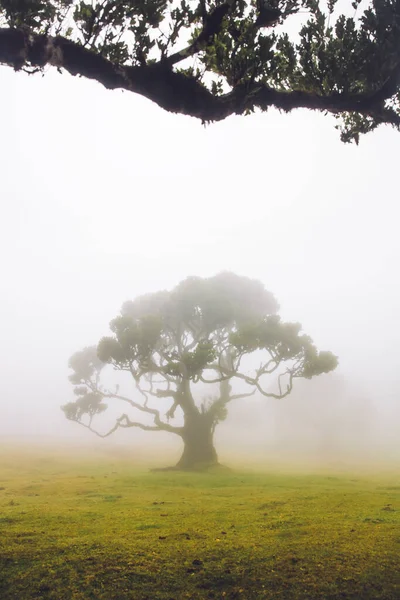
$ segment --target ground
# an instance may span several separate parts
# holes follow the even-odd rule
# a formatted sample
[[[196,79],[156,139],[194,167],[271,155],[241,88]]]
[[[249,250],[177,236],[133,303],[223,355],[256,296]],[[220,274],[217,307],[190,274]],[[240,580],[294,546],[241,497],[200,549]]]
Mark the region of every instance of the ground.
[[[0,448],[0,597],[4,600],[48,599],[57,600],[172,600],[213,598],[217,599],[310,600],[398,600],[400,596],[400,477],[397,471],[378,474],[317,472],[313,474],[281,472],[255,473],[249,471],[214,473],[152,473],[133,464],[129,457],[70,455],[51,452],[32,452],[25,448],[16,451],[4,446]]]

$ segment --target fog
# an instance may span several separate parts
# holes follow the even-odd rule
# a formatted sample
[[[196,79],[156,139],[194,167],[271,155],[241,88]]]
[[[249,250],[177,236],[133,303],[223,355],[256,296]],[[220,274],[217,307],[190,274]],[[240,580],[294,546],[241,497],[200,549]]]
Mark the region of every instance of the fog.
[[[101,442],[64,417],[59,406],[73,399],[67,365],[69,355],[83,347],[97,343],[124,301],[143,293],[171,288],[188,275],[210,276],[224,269],[259,279],[277,296],[283,318],[300,322],[319,347],[339,355],[340,365],[335,373],[310,381],[299,381],[291,397],[278,402],[256,397],[234,403],[228,418],[217,431],[217,445],[223,458],[282,457],[336,461],[399,460],[400,382],[400,289],[397,272],[400,256],[398,163],[400,135],[387,127],[362,139],[359,147],[342,145],[333,118],[301,111],[282,116],[275,111],[246,118],[234,118],[205,128],[190,118],[167,114],[151,103],[130,93],[108,92],[96,84],[50,71],[45,77],[21,75],[1,67],[1,196],[2,200],[0,326],[1,333],[0,438],[112,447],[117,443],[140,450],[141,456],[161,448],[176,451],[176,441],[165,436],[132,430]]]

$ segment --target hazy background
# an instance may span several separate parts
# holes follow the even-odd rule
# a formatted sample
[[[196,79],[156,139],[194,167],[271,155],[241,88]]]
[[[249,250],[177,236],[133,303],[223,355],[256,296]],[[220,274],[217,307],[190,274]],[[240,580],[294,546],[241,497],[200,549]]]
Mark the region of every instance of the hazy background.
[[[333,118],[302,111],[282,116],[275,111],[246,118],[234,117],[206,128],[191,118],[164,113],[154,104],[130,93],[108,92],[97,84],[51,71],[45,77],[21,75],[0,67],[1,107],[1,263],[0,318],[2,375],[0,379],[0,437],[20,436],[98,444],[90,433],[67,421],[58,407],[73,398],[66,365],[70,354],[99,340],[124,301],[143,293],[173,286],[188,275],[210,276],[224,269],[260,279],[278,297],[283,318],[300,321],[321,349],[331,350],[341,358],[337,373],[300,384],[292,397],[279,403],[256,399],[233,406],[229,420],[222,425],[217,437],[222,456],[228,456],[233,441],[236,453],[266,456],[323,456],[330,460],[347,460],[350,456],[367,458],[399,457],[400,392],[399,177],[400,134],[386,127],[363,138],[359,147],[342,145]],[[143,448],[167,443],[167,437],[131,431],[113,441]]]

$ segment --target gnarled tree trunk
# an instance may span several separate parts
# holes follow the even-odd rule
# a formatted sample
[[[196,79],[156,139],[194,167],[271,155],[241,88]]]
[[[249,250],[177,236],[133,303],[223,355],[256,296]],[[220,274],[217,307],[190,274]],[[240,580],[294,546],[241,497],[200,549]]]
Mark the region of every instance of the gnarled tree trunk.
[[[183,453],[176,466],[177,469],[189,470],[205,468],[218,465],[218,457],[213,443],[214,427],[214,419],[208,414],[199,413],[198,411],[185,416],[182,438],[184,443],[184,448]]]

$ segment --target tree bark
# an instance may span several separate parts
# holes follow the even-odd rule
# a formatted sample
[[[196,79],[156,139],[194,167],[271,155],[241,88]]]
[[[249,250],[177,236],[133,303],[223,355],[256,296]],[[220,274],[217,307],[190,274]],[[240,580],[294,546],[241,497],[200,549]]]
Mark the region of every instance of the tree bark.
[[[228,92],[218,96],[213,94],[197,80],[182,73],[173,71],[166,63],[161,62],[144,66],[126,66],[115,64],[100,55],[62,36],[53,36],[31,33],[18,29],[0,28],[0,64],[8,65],[17,70],[27,67],[42,69],[48,64],[65,70],[74,76],[79,75],[86,78],[96,80],[108,89],[123,89],[137,93],[151,100],[167,111],[187,115],[200,119],[203,123],[223,120],[231,114],[242,114],[257,108],[264,111],[273,106],[286,112],[296,108],[300,108],[337,113],[354,111],[366,116],[374,117],[380,122],[400,127],[400,116],[392,109],[384,106],[384,101],[392,96],[398,89],[400,74],[400,65],[394,69],[392,75],[380,89],[373,93],[350,94],[333,92],[325,96],[296,90],[288,91],[274,89],[265,84],[257,82],[251,85],[238,85]]]
[[[206,468],[218,465],[218,457],[213,443],[214,425],[212,417],[208,414],[204,414],[197,412],[185,416],[182,438],[184,443],[184,449],[181,457],[176,466],[177,469],[188,470],[206,469]]]

